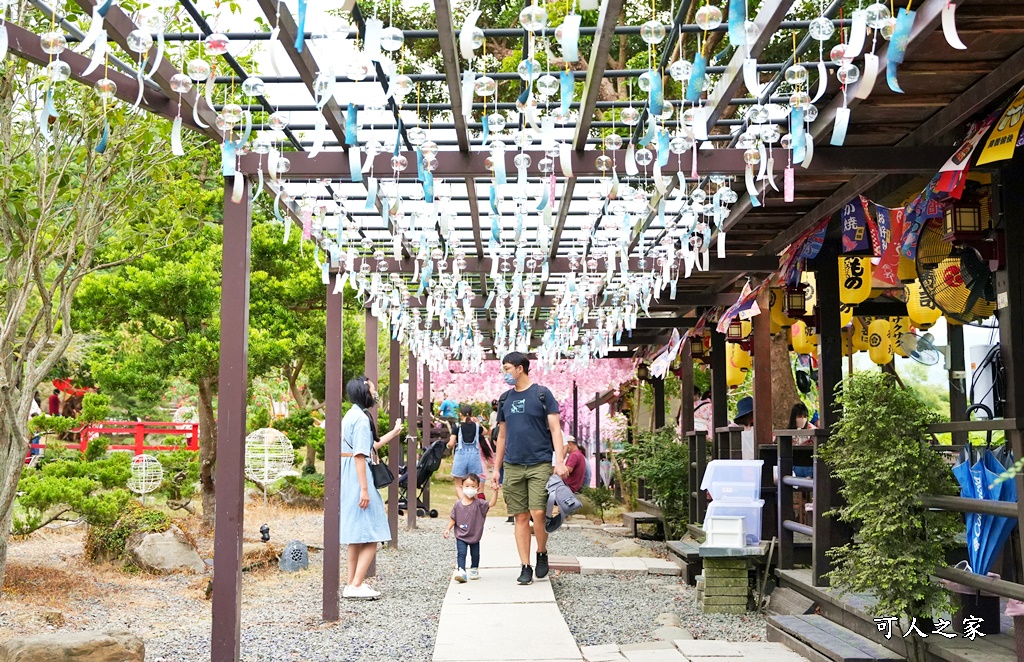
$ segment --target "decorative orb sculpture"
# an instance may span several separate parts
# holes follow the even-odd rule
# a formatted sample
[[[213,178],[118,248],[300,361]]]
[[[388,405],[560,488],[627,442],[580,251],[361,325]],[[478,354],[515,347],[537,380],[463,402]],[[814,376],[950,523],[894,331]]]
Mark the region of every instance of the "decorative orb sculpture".
[[[127,486],[130,491],[143,496],[158,489],[163,479],[163,468],[156,456],[140,454],[133,458],[130,469],[131,475],[128,481]]]
[[[285,434],[278,430],[271,428],[262,428],[256,430],[248,435],[245,441],[245,474],[248,479],[265,486],[292,472],[293,472],[294,454],[292,443]]]

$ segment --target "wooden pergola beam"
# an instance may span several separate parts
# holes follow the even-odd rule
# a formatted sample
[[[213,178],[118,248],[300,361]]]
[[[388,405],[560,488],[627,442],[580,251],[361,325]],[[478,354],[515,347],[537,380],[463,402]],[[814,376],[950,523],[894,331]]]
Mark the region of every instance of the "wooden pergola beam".
[[[585,148],[604,75],[618,17],[623,7],[624,0],[605,0],[601,6],[596,32],[593,40],[584,87],[582,104],[579,113],[573,143],[574,150],[581,153]]]
[[[779,258],[773,255],[747,256],[732,255],[724,258],[711,257],[708,270],[704,272],[694,272],[695,274],[712,273],[766,274],[776,271],[779,267]],[[416,261],[410,258],[395,261],[393,257],[385,257],[378,262],[386,266],[388,273],[411,274],[415,273]],[[469,272],[489,271],[492,259],[467,256],[465,260],[466,264],[464,271]],[[557,257],[549,261],[549,273],[553,275],[571,273],[569,257]],[[630,271],[639,271],[638,261],[642,258],[634,256],[629,258],[628,267]],[[686,279],[681,278],[678,282],[685,283]],[[361,259],[368,260],[372,258],[365,257]],[[601,270],[598,275],[604,275]]]
[[[459,151],[468,152],[470,148],[469,132],[464,113],[461,90],[460,54],[456,45],[453,21],[449,0],[433,0],[438,31],[438,41],[444,65],[444,71],[450,100],[451,110]]]

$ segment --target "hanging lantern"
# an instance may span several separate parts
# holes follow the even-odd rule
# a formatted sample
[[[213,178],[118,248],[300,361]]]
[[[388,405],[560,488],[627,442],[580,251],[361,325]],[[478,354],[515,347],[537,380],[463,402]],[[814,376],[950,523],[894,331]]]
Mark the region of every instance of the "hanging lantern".
[[[794,286],[788,286],[785,291],[785,296],[783,304],[783,311],[788,317],[796,319],[804,316],[807,312],[807,288],[802,282]]]
[[[773,323],[781,327],[790,327],[796,321],[787,316],[784,311],[785,299],[785,289],[773,288],[770,291],[770,313]]]
[[[869,348],[869,338],[868,327],[873,318],[868,317],[855,317],[853,321],[853,328],[852,345],[855,351],[867,351]]]
[[[732,360],[739,369],[744,372],[751,370],[753,366],[752,361],[752,355],[750,351],[744,348],[743,344],[736,344],[732,356]]]
[[[839,261],[840,299],[842,303],[856,304],[861,303],[870,296],[871,288],[871,262],[869,257],[840,257]]]
[[[771,335],[776,335],[782,331],[783,327],[777,323],[773,315],[769,315],[769,326]]]
[[[750,334],[752,330],[752,323],[747,320],[741,320],[736,317],[730,324],[727,330],[727,342],[737,343],[747,338]]]
[[[892,362],[893,358],[893,345],[891,331],[891,323],[886,319],[880,318],[872,321],[868,328],[869,338],[869,347],[868,352],[870,360],[878,365],[886,365]]]
[[[738,386],[744,382],[746,377],[744,372],[737,364],[735,357],[737,352],[743,351],[738,344],[731,343],[727,345],[726,378],[726,383],[728,387],[733,387]]]
[[[894,353],[904,358],[909,357],[907,353],[902,347],[900,341],[903,335],[911,332],[911,325],[909,317],[904,316],[894,317],[889,319],[891,326],[891,340]]]
[[[853,306],[850,304],[840,304],[840,327],[843,328],[847,327],[851,322],[853,318]]]
[[[802,321],[797,321],[791,328],[793,350],[799,354],[811,354],[814,350],[814,344],[812,336],[808,331],[807,325]]]
[[[641,362],[636,369],[636,376],[639,381],[644,382],[649,381],[651,375],[649,367],[647,363]]]
[[[702,337],[691,338],[690,346],[691,356],[694,360],[698,360],[704,363],[707,363],[708,354]]]
[[[962,242],[974,239],[982,238],[984,232],[991,228],[991,219],[986,206],[982,197],[974,191],[965,190],[959,200],[951,200],[944,210],[944,224],[945,240]]]
[[[928,329],[941,317],[942,313],[921,286],[919,280],[907,284],[905,289],[907,304],[908,316],[915,326],[922,330]]]
[[[916,264],[915,260],[906,257],[901,253],[898,263],[897,274],[900,281],[904,283],[908,283],[917,280],[918,276]]]

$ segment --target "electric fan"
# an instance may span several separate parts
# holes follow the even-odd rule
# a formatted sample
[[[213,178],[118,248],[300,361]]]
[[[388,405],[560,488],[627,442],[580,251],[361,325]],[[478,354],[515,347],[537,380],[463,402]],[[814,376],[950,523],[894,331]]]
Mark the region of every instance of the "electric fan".
[[[937,365],[944,357],[944,352],[933,344],[933,335],[925,333],[922,337],[912,333],[903,333],[898,341],[907,356],[917,362],[927,366]]]
[[[922,288],[940,310],[949,318],[960,323],[967,324],[988,318],[995,313],[995,292],[994,275],[990,269],[988,261],[973,247],[964,243],[950,242],[945,239],[942,219],[934,219],[927,222],[919,238],[916,264]]]

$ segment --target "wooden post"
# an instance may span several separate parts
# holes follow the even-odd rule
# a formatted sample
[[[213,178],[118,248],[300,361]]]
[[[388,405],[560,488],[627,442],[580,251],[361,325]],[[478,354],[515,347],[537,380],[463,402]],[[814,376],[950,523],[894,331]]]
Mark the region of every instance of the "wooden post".
[[[773,423],[772,419],[773,405],[771,377],[771,345],[769,304],[769,294],[767,288],[758,298],[758,304],[762,313],[754,317],[752,321],[754,379],[753,380],[755,459],[758,457],[757,446],[771,444],[773,437]]]
[[[726,336],[712,329],[711,334],[712,399],[713,430],[708,432],[712,439],[712,459],[730,459],[728,444],[723,450],[721,442],[721,436],[716,430],[728,426],[728,399],[726,379]]]
[[[389,544],[392,548],[398,548],[398,510],[399,489],[398,482],[399,468],[402,445],[401,434],[389,443],[388,450],[388,463],[392,473],[396,478],[388,487],[388,518],[391,535],[391,540]],[[390,344],[389,363],[389,411],[391,417],[402,417],[401,404],[401,350],[400,343],[396,340],[392,340]]]
[[[226,180],[225,187],[222,256],[222,273],[218,416],[217,420],[218,450],[214,479],[217,491],[215,522],[214,547],[217,566],[212,582],[212,615],[211,662],[237,662],[240,658],[241,592],[241,562],[244,516],[244,443],[246,431],[251,221],[251,211],[248,186],[244,186],[241,201],[232,203],[232,181]]]
[[[842,382],[842,341],[839,302],[839,238],[829,235],[815,262],[818,307],[819,357],[819,427],[827,431],[840,420],[842,412],[836,401],[835,388]],[[832,569],[832,562],[826,555],[827,550],[843,545],[849,540],[849,531],[846,525],[826,513],[839,504],[838,481],[831,476],[831,468],[814,455],[814,535],[812,565],[812,578],[815,586],[827,586],[828,582],[824,575]],[[827,443],[827,437],[815,438],[816,446]]]
[[[418,414],[417,410],[418,372],[416,357],[410,352],[408,362],[408,383],[407,406],[408,433],[407,440],[407,528],[416,529],[416,511],[418,506],[417,471],[418,450],[417,433]]]
[[[602,457],[600,431],[600,396],[600,392],[596,392],[594,401],[595,403],[594,413],[595,419],[594,437],[595,455],[595,463],[596,485],[599,487],[605,484],[601,472],[601,461]]]
[[[967,398],[967,388],[965,364],[965,347],[963,326],[947,324],[947,342],[949,354],[949,393],[950,421],[961,421],[966,420]],[[952,443],[956,445],[968,444],[969,433],[965,432],[954,432],[951,437]]]
[[[431,381],[429,368],[425,362],[422,367],[422,378],[423,382],[422,391],[422,443],[424,448],[428,448],[433,441],[432,436],[432,414]],[[430,484],[428,481],[424,489],[424,509],[429,516],[430,504]]]
[[[371,314],[370,309],[365,309],[365,328],[364,373],[368,380],[373,383],[379,394],[380,386],[378,379],[379,375],[378,356],[378,323],[376,318]],[[376,547],[375,554],[367,572],[367,577],[376,577]],[[377,421],[378,406],[373,406],[371,414]],[[384,434],[387,430],[378,429],[378,434]]]
[[[680,430],[680,438],[694,429],[694,412],[693,401],[694,379],[694,364],[691,352],[691,340],[687,339],[681,346],[680,393],[681,391],[679,420]]]
[[[340,275],[334,273],[327,287],[327,311],[325,385],[325,466],[323,596],[322,612],[324,621],[330,622],[339,620],[340,554],[340,496],[341,406],[343,395],[342,359],[343,355],[343,291],[334,294],[334,284]]]
[[[650,381],[652,385],[654,402],[653,411],[653,421],[655,429],[659,429],[665,426],[666,412],[665,385],[664,379],[652,377]]]

